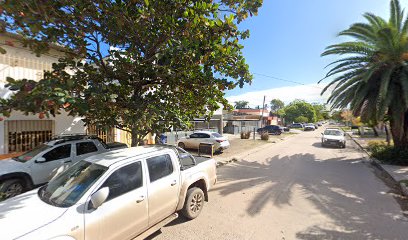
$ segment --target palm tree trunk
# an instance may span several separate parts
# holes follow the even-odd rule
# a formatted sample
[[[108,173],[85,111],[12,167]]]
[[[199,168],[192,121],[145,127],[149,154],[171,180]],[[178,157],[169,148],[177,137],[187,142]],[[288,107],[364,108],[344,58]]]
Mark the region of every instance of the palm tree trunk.
[[[396,115],[392,115],[392,111],[390,110],[389,112],[391,117],[390,121],[390,125],[392,137],[394,142],[394,146],[397,148],[406,149],[408,149],[408,110],[404,113]]]

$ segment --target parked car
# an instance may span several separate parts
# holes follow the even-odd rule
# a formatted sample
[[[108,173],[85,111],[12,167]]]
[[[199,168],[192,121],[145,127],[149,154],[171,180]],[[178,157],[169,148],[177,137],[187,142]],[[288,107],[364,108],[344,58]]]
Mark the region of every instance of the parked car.
[[[304,125],[304,131],[315,131],[316,129],[314,124],[312,123],[308,123]]]
[[[274,125],[269,125],[262,128],[260,128],[256,131],[260,134],[264,132],[268,132],[270,134],[276,135],[280,135],[284,132],[284,128],[280,126]]]
[[[289,128],[294,129],[303,129],[304,128],[303,124],[299,123],[294,123],[290,125]]]
[[[193,219],[199,216],[204,206],[204,202],[208,200],[208,192],[216,182],[216,163],[214,159],[208,158],[195,158],[181,149],[163,145],[151,145],[117,150],[96,155],[81,161],[74,165],[40,188],[28,192],[5,201],[0,204],[0,217],[1,239],[15,239],[22,240],[45,239],[59,240],[64,239],[87,240],[132,239],[143,239],[178,217],[178,210],[188,219]]]
[[[84,135],[64,135],[55,138],[50,141],[46,142],[27,152],[17,157],[3,160],[0,161],[0,194],[2,198],[9,198],[40,185],[47,183],[53,177],[58,173],[66,169],[73,164],[83,159],[92,155],[109,151],[113,149],[123,148],[127,147],[126,144],[116,143],[109,145],[105,144],[102,140],[94,136]]]
[[[322,139],[321,143],[323,147],[328,146],[336,146],[344,148],[346,148],[346,139],[345,134],[342,130],[338,129],[331,128],[327,129],[322,133]]]
[[[180,139],[177,143],[177,144],[180,148],[187,149],[198,149],[200,143],[210,143],[214,144],[214,150],[217,151],[221,151],[230,147],[230,143],[227,138],[224,137],[218,133],[214,132],[206,131],[198,131],[186,137],[180,138]]]

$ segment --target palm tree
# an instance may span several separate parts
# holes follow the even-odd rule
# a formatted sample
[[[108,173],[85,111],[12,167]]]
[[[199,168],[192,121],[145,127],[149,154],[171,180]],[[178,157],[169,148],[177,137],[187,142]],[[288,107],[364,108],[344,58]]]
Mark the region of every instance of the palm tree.
[[[380,17],[369,13],[363,14],[368,23],[356,23],[338,35],[351,37],[355,40],[328,46],[322,56],[333,55],[345,56],[329,65],[333,66],[325,77],[336,76],[323,90],[322,94],[327,91],[330,87],[334,87],[328,102],[332,104],[332,108],[343,108],[350,107],[354,115],[361,115],[363,121],[381,121],[386,114],[390,119],[390,125],[395,147],[402,148],[408,148],[408,19],[404,17],[404,12],[401,8],[398,0],[391,0],[390,9],[390,19],[387,21]]]
[[[248,106],[249,102],[248,101],[244,101],[243,100],[239,101],[236,101],[234,106],[236,110],[237,109],[245,109],[249,108],[249,104]]]

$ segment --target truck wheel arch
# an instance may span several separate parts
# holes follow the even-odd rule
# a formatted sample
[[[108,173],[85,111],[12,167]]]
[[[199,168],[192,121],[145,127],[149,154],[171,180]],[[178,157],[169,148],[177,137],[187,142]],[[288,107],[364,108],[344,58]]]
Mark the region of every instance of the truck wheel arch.
[[[34,185],[33,186],[33,182],[29,174],[22,172],[17,172],[15,173],[11,173],[0,176],[0,182],[1,182],[12,179],[19,179],[23,180],[23,181],[25,185],[24,187],[26,191],[27,190],[32,189]]]
[[[201,180],[198,180],[190,185],[187,190],[195,187],[199,188],[204,192],[205,200],[206,201],[208,202],[208,198],[207,185],[204,179],[199,179]]]

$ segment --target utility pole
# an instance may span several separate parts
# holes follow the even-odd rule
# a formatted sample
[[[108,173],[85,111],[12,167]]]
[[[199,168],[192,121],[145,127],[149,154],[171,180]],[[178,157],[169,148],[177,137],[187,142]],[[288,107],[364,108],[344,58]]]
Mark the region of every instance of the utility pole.
[[[262,108],[261,123],[261,127],[263,127],[263,116],[265,108],[265,102],[266,96],[264,96]]]

